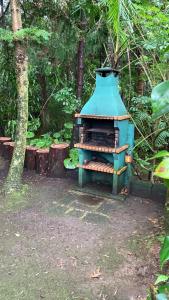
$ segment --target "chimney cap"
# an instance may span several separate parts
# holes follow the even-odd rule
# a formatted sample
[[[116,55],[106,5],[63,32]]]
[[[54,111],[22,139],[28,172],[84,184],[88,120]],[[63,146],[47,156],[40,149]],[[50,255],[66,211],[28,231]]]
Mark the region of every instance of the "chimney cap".
[[[100,68],[96,69],[96,73],[100,73],[98,74],[101,75],[103,77],[107,77],[110,73],[114,73],[115,77],[117,77],[119,73],[119,71],[111,68],[112,67],[102,67],[104,68]]]

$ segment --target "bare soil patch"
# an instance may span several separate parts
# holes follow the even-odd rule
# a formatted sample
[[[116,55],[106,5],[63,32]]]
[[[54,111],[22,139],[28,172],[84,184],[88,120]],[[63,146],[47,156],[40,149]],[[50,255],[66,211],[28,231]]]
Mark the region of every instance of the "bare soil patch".
[[[71,192],[77,181],[70,179],[51,179],[37,175],[33,173],[25,173],[24,178],[29,187],[29,192],[27,197],[15,203],[5,203],[3,197],[0,201],[0,300],[36,300],[40,299],[55,300],[128,300],[145,299],[146,291],[150,282],[154,280],[155,275],[158,271],[158,260],[159,244],[157,236],[162,230],[162,221],[163,209],[162,204],[148,199],[130,197],[124,202],[99,198],[95,199],[90,195]],[[4,162],[0,162],[1,181],[3,181],[5,167]]]

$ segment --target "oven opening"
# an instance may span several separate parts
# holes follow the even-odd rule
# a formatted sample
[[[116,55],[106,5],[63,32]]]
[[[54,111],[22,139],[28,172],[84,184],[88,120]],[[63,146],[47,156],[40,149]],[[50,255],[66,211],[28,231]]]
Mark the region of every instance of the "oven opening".
[[[79,143],[84,143],[89,145],[98,146],[117,147],[119,146],[119,128],[115,127],[114,128],[114,123],[113,121],[105,120],[99,121],[101,120],[89,120],[84,123],[84,124],[80,129]]]

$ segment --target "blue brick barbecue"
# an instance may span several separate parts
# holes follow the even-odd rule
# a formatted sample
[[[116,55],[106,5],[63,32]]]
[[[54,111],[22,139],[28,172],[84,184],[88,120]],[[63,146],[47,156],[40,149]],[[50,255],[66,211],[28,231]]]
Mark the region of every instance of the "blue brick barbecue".
[[[120,95],[118,85],[119,83],[118,72],[108,67],[106,68],[100,68],[96,70],[96,86],[93,94],[84,106],[79,114],[75,115],[79,129],[79,141],[74,146],[79,149],[79,185],[82,187],[88,183],[98,181],[111,184],[113,194],[117,194],[124,190],[129,190],[131,174],[132,151],[134,142],[134,126],[130,121],[130,116],[127,111]]]

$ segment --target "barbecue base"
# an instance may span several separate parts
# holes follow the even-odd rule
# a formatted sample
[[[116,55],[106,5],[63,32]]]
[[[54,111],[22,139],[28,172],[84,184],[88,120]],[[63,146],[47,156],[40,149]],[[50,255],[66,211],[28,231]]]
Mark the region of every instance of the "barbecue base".
[[[129,195],[121,194],[116,195],[112,193],[111,189],[111,185],[108,184],[100,185],[100,183],[90,183],[86,184],[83,188],[79,186],[80,185],[74,187],[71,191],[71,193],[79,194],[88,195],[92,197],[101,198],[107,200],[125,201],[128,196]]]

